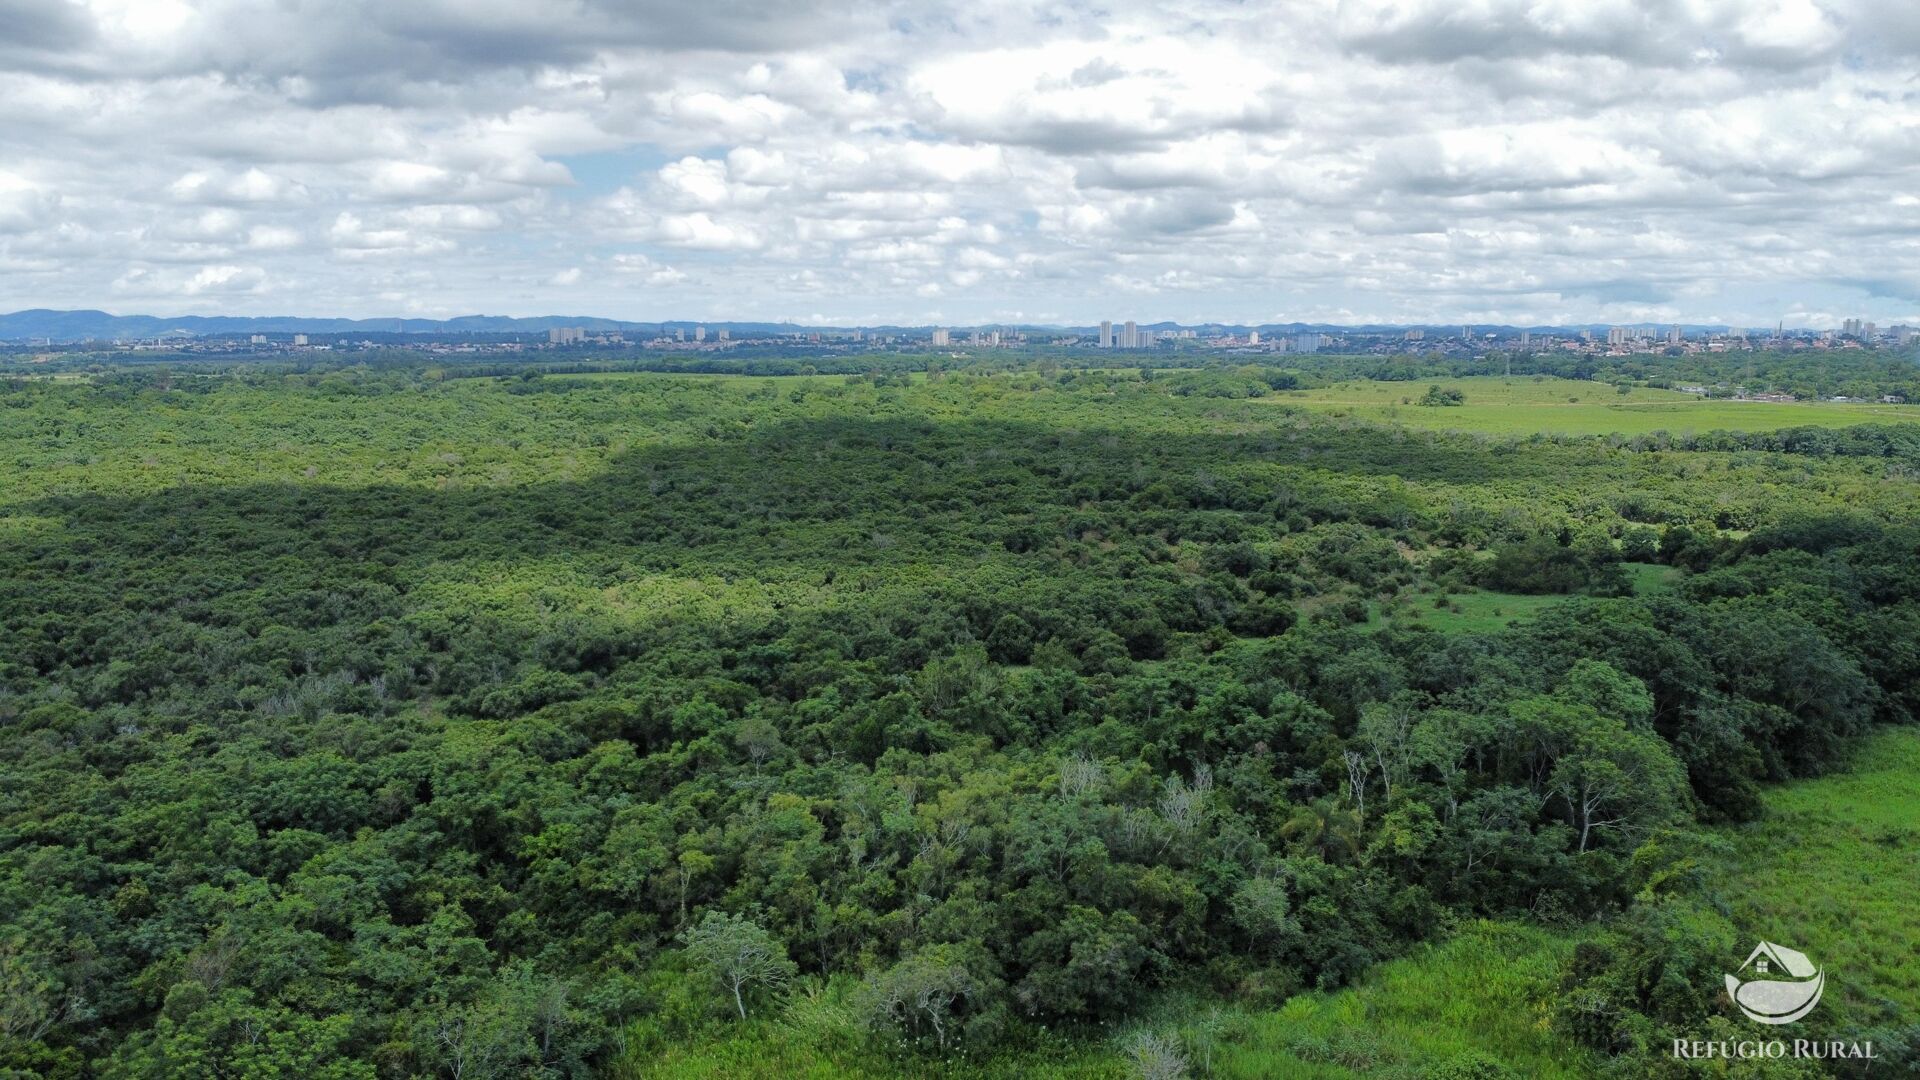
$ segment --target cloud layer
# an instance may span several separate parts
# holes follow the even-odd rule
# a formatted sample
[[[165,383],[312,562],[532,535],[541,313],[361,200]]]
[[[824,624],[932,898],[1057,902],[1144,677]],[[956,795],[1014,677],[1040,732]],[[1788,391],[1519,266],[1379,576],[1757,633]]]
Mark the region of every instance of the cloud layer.
[[[0,0],[0,305],[362,316],[555,313],[879,323],[1139,320],[1490,321],[1668,320],[1826,325],[1841,316],[1920,321],[1920,9],[1904,0],[1352,0],[1320,3],[1055,4],[711,0],[705,3],[491,0],[293,4],[223,0]]]

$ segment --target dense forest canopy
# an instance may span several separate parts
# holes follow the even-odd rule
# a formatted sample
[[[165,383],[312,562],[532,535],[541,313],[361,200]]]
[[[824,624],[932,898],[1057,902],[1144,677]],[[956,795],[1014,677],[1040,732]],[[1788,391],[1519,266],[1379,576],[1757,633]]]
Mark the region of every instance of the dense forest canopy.
[[[46,1076],[575,1076],[687,1033],[770,1013],[799,981],[858,981],[861,1030],[914,1072],[1019,1046],[1038,1031],[1118,1021],[1174,987],[1264,1004],[1348,981],[1464,915],[1586,920],[1640,906],[1656,928],[1697,853],[1698,826],[1753,818],[1765,784],[1834,768],[1856,735],[1920,710],[1920,442],[1912,425],[1636,438],[1490,439],[1329,419],[1264,396],[1300,380],[1391,373],[1327,368],[880,372],[795,378],[255,370],[225,376],[164,369],[0,386],[0,1071]],[[1711,1007],[1638,975],[1672,943],[1651,932],[1596,953],[1559,1026],[1636,1074],[1664,1028]],[[1483,591],[1566,600],[1493,633],[1440,631],[1381,617]],[[1636,590],[1634,567],[1677,569],[1671,589]]]

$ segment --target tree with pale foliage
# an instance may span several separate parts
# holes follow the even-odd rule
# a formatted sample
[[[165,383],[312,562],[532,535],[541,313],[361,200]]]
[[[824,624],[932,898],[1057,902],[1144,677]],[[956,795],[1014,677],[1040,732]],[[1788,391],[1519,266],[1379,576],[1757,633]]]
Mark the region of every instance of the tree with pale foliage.
[[[1184,1080],[1189,1074],[1187,1057],[1177,1037],[1150,1031],[1142,1031],[1135,1035],[1127,1045],[1126,1058],[1133,1074],[1141,1080]]]
[[[970,1006],[978,1003],[986,988],[973,976],[952,946],[935,946],[899,962],[868,981],[873,1019],[914,1038],[931,1033],[938,1048],[944,1052],[959,1032]]]
[[[746,999],[754,990],[774,991],[784,986],[797,972],[797,966],[789,957],[783,943],[749,918],[710,910],[697,926],[681,935],[687,958],[696,968],[703,971],[731,996],[741,1020],[747,1017]]]

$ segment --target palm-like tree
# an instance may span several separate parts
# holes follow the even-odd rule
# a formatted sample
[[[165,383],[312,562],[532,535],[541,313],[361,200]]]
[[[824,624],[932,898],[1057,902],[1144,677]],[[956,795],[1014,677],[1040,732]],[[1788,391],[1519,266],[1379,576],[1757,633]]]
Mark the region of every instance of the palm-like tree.
[[[1358,813],[1329,796],[1296,807],[1280,828],[1280,835],[1299,848],[1316,851],[1329,861],[1357,856],[1362,848],[1363,824]]]

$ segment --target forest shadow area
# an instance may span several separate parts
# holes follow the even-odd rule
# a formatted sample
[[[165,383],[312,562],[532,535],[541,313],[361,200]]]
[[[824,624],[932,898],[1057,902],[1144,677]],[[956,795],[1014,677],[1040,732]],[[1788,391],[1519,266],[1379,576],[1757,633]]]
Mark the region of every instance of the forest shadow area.
[[[1544,469],[1541,455],[1502,459],[1468,442],[1420,439],[1417,455],[1374,433],[1307,430],[1225,436],[1080,430],[982,420],[843,419],[787,422],[740,438],[695,438],[620,452],[587,479],[501,486],[336,485],[304,481],[176,487],[148,494],[85,493],[31,499],[6,508],[16,524],[1,555],[0,595],[15,662],[36,675],[146,661],[156,668],[195,656],[192,649],[157,656],[156,624],[238,629],[254,640],[272,628],[374,627],[431,603],[406,599],[423,586],[493,590],[495,608],[558,579],[576,588],[617,585],[645,576],[805,583],[822,599],[842,577],[938,584],[968,574],[1004,578],[1133,578],[1209,549],[1262,545],[1220,556],[1241,586],[1263,571],[1268,594],[1285,599],[1322,592],[1301,575],[1370,588],[1383,573],[1398,574],[1392,544],[1426,543],[1436,515],[1395,478],[1411,457],[1455,491],[1494,484],[1510,465]],[[1471,546],[1540,528],[1529,508],[1491,493],[1474,513],[1451,512],[1443,541]],[[109,696],[127,704],[138,691],[130,684]]]

